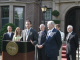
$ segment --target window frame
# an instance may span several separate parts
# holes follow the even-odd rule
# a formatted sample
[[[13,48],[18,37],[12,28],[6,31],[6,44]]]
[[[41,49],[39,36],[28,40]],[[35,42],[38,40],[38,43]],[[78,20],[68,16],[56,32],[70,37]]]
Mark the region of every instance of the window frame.
[[[5,7],[3,8],[8,7],[8,11],[9,9],[8,13],[9,13],[10,13],[10,12],[9,8],[11,7],[8,5],[5,6],[4,4],[3,6],[1,6],[1,25],[3,28],[4,24],[2,22],[4,21],[2,19],[8,18],[8,22],[6,23],[9,23],[9,16],[10,18],[9,14],[8,15],[8,17],[3,17],[3,11],[2,13],[3,9],[2,8]]]
[[[14,15],[15,7],[22,7],[23,9],[23,28],[21,29],[24,29],[25,17],[25,6],[13,6],[13,22],[15,25],[15,20]]]
[[[47,8],[47,10],[45,13],[45,22],[46,21],[52,20],[52,8]],[[51,16],[50,17],[51,19],[46,19],[46,14],[48,13],[46,13],[48,10],[49,9],[51,9]]]

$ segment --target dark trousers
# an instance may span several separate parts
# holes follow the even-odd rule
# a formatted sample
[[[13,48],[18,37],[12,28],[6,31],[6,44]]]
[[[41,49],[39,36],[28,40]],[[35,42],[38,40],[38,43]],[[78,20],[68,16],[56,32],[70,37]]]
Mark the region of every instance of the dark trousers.
[[[58,60],[57,56],[50,57],[46,56],[46,60]]]
[[[45,49],[43,48],[44,49],[39,49],[38,47],[38,60],[46,60],[46,58]]]
[[[76,53],[74,54],[67,54],[67,60],[76,60]]]

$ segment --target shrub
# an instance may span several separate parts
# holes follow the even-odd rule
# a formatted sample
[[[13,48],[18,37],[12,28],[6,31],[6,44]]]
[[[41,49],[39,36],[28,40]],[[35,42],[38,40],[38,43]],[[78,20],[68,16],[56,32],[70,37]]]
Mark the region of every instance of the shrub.
[[[14,32],[16,27],[14,24],[10,23],[6,24],[0,31],[0,51],[1,53],[1,48],[3,36],[3,34],[7,32],[7,26],[11,26]]]
[[[60,24],[61,20],[52,20],[56,23],[54,24]]]
[[[55,10],[53,12],[52,10],[52,15],[56,17],[58,17],[60,15],[59,11]]]

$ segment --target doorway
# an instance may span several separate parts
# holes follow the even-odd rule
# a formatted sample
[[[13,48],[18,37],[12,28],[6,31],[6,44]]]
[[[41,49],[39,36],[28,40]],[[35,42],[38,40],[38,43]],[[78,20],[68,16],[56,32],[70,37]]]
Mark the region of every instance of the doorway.
[[[67,34],[67,27],[68,25],[72,25],[73,27],[73,31],[77,33],[79,38],[80,38],[80,6],[75,6],[77,7],[72,7],[72,8],[68,10],[65,16],[65,34]]]

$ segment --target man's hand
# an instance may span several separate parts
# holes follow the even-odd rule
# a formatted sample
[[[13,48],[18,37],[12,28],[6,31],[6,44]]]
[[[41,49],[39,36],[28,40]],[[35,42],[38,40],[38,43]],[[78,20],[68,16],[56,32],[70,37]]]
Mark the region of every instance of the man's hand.
[[[43,49],[43,45],[37,45],[37,47],[41,49],[42,47]]]
[[[33,44],[34,44],[32,40],[29,41]]]

